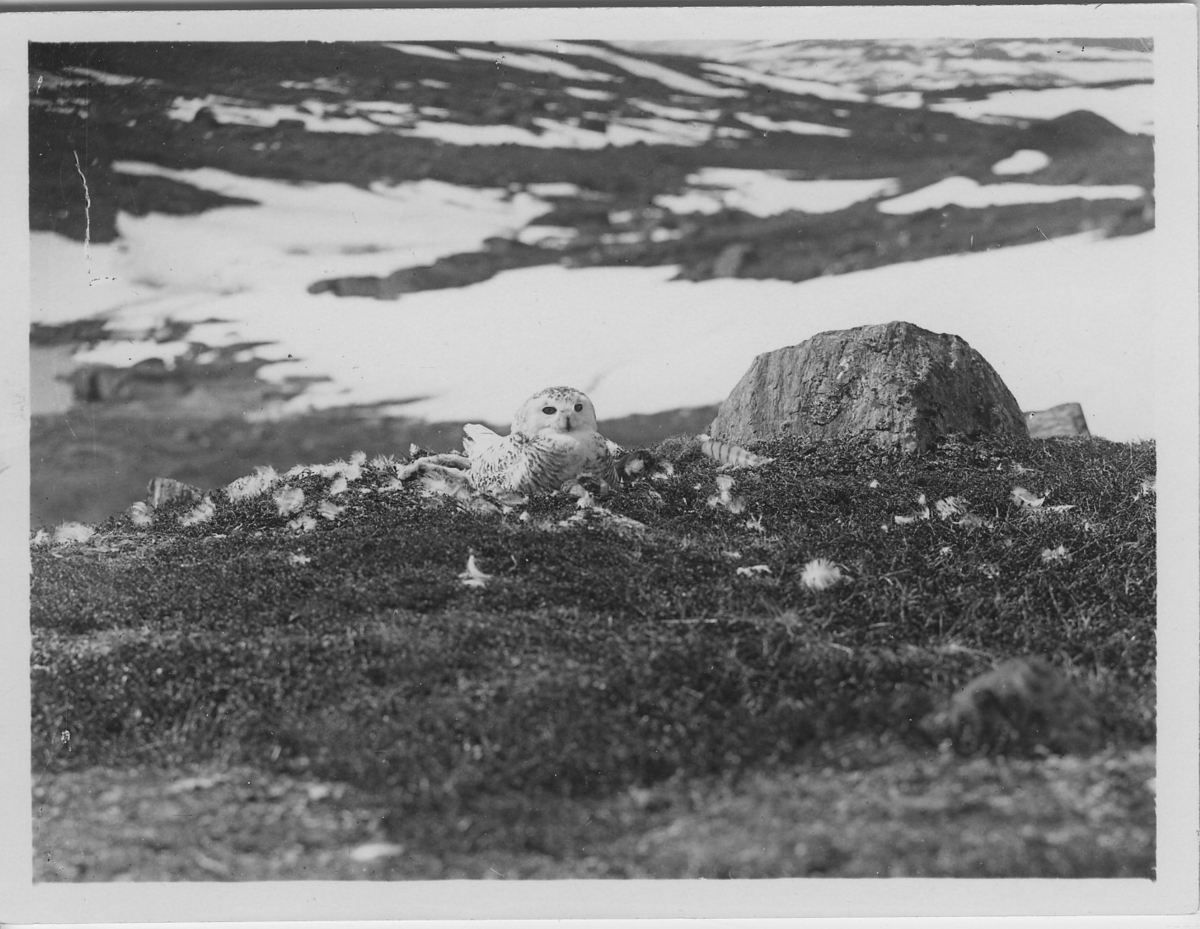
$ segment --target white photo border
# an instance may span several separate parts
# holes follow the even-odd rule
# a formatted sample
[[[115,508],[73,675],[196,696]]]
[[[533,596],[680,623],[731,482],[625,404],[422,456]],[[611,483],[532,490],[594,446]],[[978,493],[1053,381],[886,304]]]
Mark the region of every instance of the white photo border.
[[[1197,907],[1198,617],[1200,371],[1197,308],[1196,8],[1191,3],[1076,6],[765,7],[308,10],[9,13],[0,16],[0,112],[10,129],[0,147],[2,239],[0,258],[12,308],[1,315],[6,356],[0,366],[0,491],[4,503],[0,555],[7,591],[0,676],[6,695],[0,721],[4,752],[0,809],[0,920],[12,923],[413,920],[651,920],[822,917],[816,924],[868,925],[940,924],[927,917],[1080,916],[1090,925],[1142,925],[1128,917],[1194,913]],[[794,879],[710,881],[328,882],[129,884],[32,884],[28,593],[29,457],[28,335],[29,313],[27,42],[375,40],[385,34],[412,40],[530,37],[557,39],[677,39],[974,37],[1150,37],[1154,41],[1157,267],[1129,270],[1145,276],[1145,304],[1132,315],[1156,326],[1158,353],[1155,371],[1158,461],[1159,611],[1157,880]],[[1045,924],[1028,918],[1004,926]]]

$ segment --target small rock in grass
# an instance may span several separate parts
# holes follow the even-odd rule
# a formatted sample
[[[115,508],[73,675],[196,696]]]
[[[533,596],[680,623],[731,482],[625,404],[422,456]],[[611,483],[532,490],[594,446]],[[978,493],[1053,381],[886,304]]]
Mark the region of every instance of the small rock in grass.
[[[1027,427],[1031,438],[1040,439],[1059,437],[1087,437],[1091,435],[1080,403],[1064,403],[1043,411],[1030,411],[1024,412]]]
[[[960,754],[1027,755],[1047,751],[1058,754],[1085,753],[1097,747],[1098,727],[1095,711],[1090,702],[1065,674],[1039,658],[1019,658],[1007,662],[973,679],[952,698],[947,706],[921,720],[921,730],[937,740],[948,740]]]
[[[158,477],[151,480],[148,485],[146,503],[155,508],[177,499],[183,499],[188,502],[199,502],[203,496],[203,490],[173,479],[162,477]]]

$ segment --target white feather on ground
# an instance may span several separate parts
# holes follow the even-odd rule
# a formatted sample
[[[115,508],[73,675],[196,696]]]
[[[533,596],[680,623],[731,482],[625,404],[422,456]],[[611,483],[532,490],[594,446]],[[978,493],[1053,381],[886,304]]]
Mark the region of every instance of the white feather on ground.
[[[234,501],[260,495],[281,478],[272,466],[258,466],[252,474],[239,478],[227,485],[225,492],[229,499]]]
[[[816,590],[823,590],[833,586],[845,578],[839,566],[833,562],[823,558],[816,558],[806,564],[801,575],[801,580],[808,588]]]
[[[482,588],[492,577],[481,570],[477,565],[474,554],[469,555],[465,571],[461,572],[458,576],[461,582],[466,586]]]
[[[87,543],[95,533],[95,528],[81,523],[71,521],[60,524],[54,531],[54,540],[55,544],[79,543]]]
[[[215,506],[211,498],[206,496],[198,505],[187,513],[180,517],[179,521],[181,526],[188,527],[210,521],[215,514]]]
[[[287,516],[300,510],[304,504],[305,496],[302,488],[286,487],[276,493],[273,498],[280,516]]]

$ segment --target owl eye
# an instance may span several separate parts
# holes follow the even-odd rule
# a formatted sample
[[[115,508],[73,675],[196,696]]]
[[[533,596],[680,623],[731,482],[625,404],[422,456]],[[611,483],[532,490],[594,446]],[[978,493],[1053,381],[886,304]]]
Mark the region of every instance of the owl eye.
[[[582,403],[580,402],[579,402],[574,405],[574,410],[577,412],[582,411],[583,407]]]
[[[556,408],[552,406],[547,406],[542,408],[542,412],[548,415],[552,414],[556,412]]]

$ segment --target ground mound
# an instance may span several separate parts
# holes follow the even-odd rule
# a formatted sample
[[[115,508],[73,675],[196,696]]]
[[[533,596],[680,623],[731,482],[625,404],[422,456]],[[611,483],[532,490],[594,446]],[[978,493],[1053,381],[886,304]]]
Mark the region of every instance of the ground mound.
[[[951,436],[925,457],[899,457],[855,441],[809,444],[790,438],[755,447],[771,464],[724,471],[690,439],[662,443],[640,478],[605,500],[555,493],[515,507],[443,496],[433,487],[397,482],[395,461],[362,455],[281,475],[264,470],[199,502],[178,500],[151,513],[35,539],[32,590],[36,858],[41,879],[317,877],[649,876],[906,875],[1150,876],[1154,858],[1153,792],[1155,575],[1154,444],[1122,445],[1093,439],[971,442]],[[1016,655],[1038,655],[1063,672],[1097,709],[1099,749],[1059,758],[960,756],[931,742],[919,723],[973,675]],[[297,808],[296,819],[256,838],[236,829],[221,773],[235,767]],[[137,832],[112,826],[153,793]],[[156,835],[169,855],[140,852],[146,833]],[[202,836],[178,830],[179,803]]]

